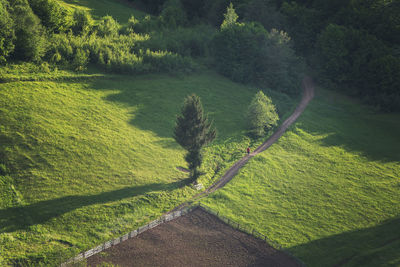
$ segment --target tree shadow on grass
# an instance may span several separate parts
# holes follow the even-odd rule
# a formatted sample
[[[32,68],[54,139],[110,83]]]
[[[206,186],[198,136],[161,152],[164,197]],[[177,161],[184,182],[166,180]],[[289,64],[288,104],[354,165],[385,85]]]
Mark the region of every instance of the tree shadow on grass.
[[[304,117],[300,119],[296,126],[297,130],[299,129],[314,136],[322,136],[318,141],[322,146],[331,147],[336,146],[363,156],[372,161],[389,162],[393,162],[400,161],[400,140],[398,137],[400,134],[400,124],[390,114],[377,114],[370,111],[362,106],[338,103],[336,105],[330,104],[324,99],[315,103],[313,101],[306,111]]]
[[[163,75],[154,77],[144,75],[135,80],[122,75],[119,79],[99,79],[91,81],[91,88],[102,91],[118,90],[114,94],[110,94],[105,97],[106,101],[126,104],[134,109],[132,113],[132,119],[128,122],[141,130],[151,131],[161,138],[172,138],[176,117],[179,113],[185,97],[194,93],[200,96],[202,101],[205,112],[209,115],[210,120],[213,120],[218,128],[219,138],[224,139],[228,137],[241,135],[245,122],[242,112],[248,106],[240,105],[244,103],[237,100],[237,96],[233,92],[220,92],[217,94],[212,82],[205,80],[200,82],[196,79],[184,79]],[[241,97],[250,101],[249,93]]]
[[[292,247],[289,250],[306,262],[307,265],[312,266],[399,266],[400,262],[400,216],[386,221],[376,226],[359,230],[343,233],[312,241],[308,243]]]
[[[29,205],[18,207],[13,207],[1,210],[0,211],[0,233],[5,232],[11,232],[28,228],[30,226],[44,223],[51,219],[62,215],[66,213],[82,207],[97,204],[101,204],[120,200],[145,194],[149,192],[164,190],[162,191],[170,191],[182,187],[187,184],[186,180],[166,184],[156,183],[141,186],[129,187],[112,191],[105,192],[95,195],[68,196],[60,198],[42,201]]]

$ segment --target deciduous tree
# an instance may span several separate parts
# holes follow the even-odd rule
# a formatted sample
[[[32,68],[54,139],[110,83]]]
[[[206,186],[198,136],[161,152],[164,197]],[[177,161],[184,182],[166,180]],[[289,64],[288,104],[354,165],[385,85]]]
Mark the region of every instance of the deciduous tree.
[[[275,105],[273,104],[271,99],[266,96],[262,91],[259,91],[254,97],[248,109],[247,116],[249,124],[249,129],[251,134],[257,137],[263,136],[266,132],[274,126],[276,126],[279,119],[279,117],[276,111]]]

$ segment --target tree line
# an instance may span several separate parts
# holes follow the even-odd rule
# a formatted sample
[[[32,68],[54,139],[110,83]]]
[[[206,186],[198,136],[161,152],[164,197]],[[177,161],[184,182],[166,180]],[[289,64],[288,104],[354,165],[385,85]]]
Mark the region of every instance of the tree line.
[[[181,0],[181,4],[187,17],[192,21],[206,21],[215,26],[220,26],[224,18],[222,14],[228,5],[232,2],[239,17],[244,22],[259,22],[268,32],[274,29],[284,30],[293,40],[292,44],[297,55],[306,58],[308,65],[313,68],[320,81],[331,87],[356,97],[384,111],[400,111],[400,2],[396,0],[340,0],[336,1],[312,0],[202,0],[195,1],[187,0]],[[255,73],[247,68],[240,69],[237,63],[229,66],[233,71],[221,71],[239,80],[249,78],[258,79],[247,73]],[[169,0],[142,1],[144,7],[156,15]],[[242,28],[233,30],[244,36],[250,25]],[[242,55],[248,52],[242,47]],[[255,62],[248,66],[258,66]],[[261,54],[274,55],[274,53],[266,53]]]

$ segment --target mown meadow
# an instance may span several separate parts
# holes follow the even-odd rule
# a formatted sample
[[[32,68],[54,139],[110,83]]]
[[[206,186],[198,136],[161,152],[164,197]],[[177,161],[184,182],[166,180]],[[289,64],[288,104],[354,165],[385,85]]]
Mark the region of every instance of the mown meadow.
[[[367,107],[340,94],[319,88],[315,99],[296,124],[270,149],[250,161],[226,187],[201,201],[239,223],[250,226],[277,242],[310,266],[345,264],[353,266],[399,265],[400,165],[399,114],[382,114],[379,110],[398,110],[397,74],[400,66],[395,47],[396,13],[394,4],[376,0],[366,5],[364,12],[357,12],[362,3],[354,1],[349,5],[337,5],[323,23],[316,23],[332,5],[320,6],[316,0],[307,8],[301,3],[281,1],[237,1],[229,7],[224,0],[155,0],[149,1],[95,0],[0,0],[0,216],[0,265],[55,265],[81,252],[139,227],[188,200],[198,192],[188,182],[188,173],[178,170],[186,167],[185,152],[172,138],[175,119],[186,96],[194,93],[200,96],[206,112],[217,128],[218,138],[204,150],[204,161],[198,181],[207,187],[219,178],[233,163],[244,155],[247,145],[253,149],[267,138],[250,139],[245,113],[254,95],[261,90],[272,99],[282,121],[293,111],[298,100],[301,80],[307,68],[304,58],[316,64],[316,76],[327,85],[359,98],[376,106]],[[337,25],[335,18],[356,12],[347,25]],[[375,10],[382,10],[375,18],[378,23],[355,23],[374,14]],[[342,40],[343,35],[353,42],[331,46],[332,41]],[[388,25],[383,37],[374,32],[380,25]],[[360,47],[356,54],[347,53],[353,47]],[[305,51],[305,47],[318,52],[315,56]]]
[[[0,84],[0,127],[2,168],[0,188],[0,230],[1,264],[52,263],[132,230],[152,220],[186,200],[196,192],[191,186],[186,184],[187,173],[180,171],[176,167],[187,167],[183,157],[185,151],[171,138],[176,117],[185,95],[196,93],[201,97],[206,110],[218,129],[218,139],[206,151],[201,181],[206,187],[216,179],[221,172],[243,155],[250,139],[244,135],[246,122],[243,112],[247,107],[257,88],[240,85],[212,72],[181,76],[157,75],[131,76],[96,74],[76,74],[63,70],[52,74],[34,74],[15,68],[2,75],[10,80],[17,78],[11,73],[16,72],[27,81],[16,81]],[[275,93],[275,98],[288,112],[294,104],[285,97]],[[34,77],[39,77],[42,81],[28,81]],[[52,77],[58,81],[50,81],[45,78]]]
[[[334,266],[343,264],[347,266],[396,266],[400,264],[400,179],[400,135],[399,114],[381,114],[339,94],[318,88],[316,96],[304,113],[276,144],[272,145],[268,150],[250,160],[233,180],[223,188],[201,201],[203,203],[235,221],[255,229],[264,234],[303,261],[308,266]]]

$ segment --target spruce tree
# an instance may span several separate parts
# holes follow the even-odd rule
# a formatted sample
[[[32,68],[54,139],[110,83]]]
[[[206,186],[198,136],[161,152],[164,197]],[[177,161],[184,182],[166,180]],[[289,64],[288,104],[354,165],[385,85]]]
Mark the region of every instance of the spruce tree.
[[[202,165],[202,148],[214,140],[216,136],[216,131],[212,124],[208,119],[207,115],[204,115],[203,109],[200,98],[194,94],[193,95],[186,97],[181,112],[177,117],[174,133],[174,138],[187,152],[185,159],[189,166],[190,174],[190,181],[195,182],[199,176],[198,168]]]
[[[224,15],[224,20],[221,25],[221,28],[222,30],[230,27],[236,24],[237,22],[238,16],[236,13],[232,3],[230,3],[230,4],[227,8],[227,10],[225,14]]]

